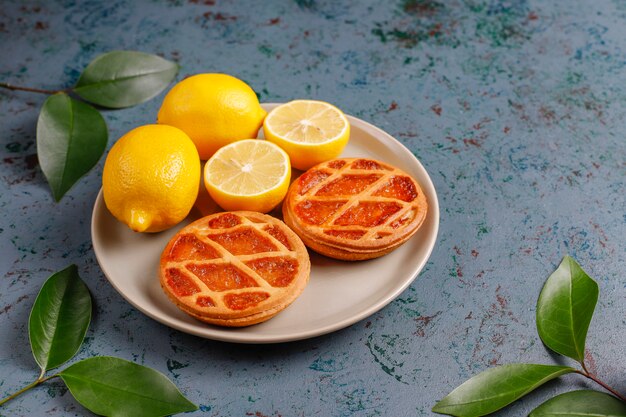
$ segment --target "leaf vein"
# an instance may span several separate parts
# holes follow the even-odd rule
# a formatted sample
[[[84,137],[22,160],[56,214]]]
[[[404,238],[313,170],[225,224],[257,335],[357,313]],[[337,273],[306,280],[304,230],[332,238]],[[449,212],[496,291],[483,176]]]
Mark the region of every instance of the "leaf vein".
[[[155,397],[151,397],[141,393],[128,390],[124,390],[108,384],[89,379],[82,378],[75,375],[61,374],[66,378],[74,379],[76,381],[82,382],[90,385],[94,385],[100,387],[104,387],[109,389],[112,391],[122,393],[131,394],[141,398],[146,399],[164,404],[172,406],[178,403],[173,403],[166,400],[162,400]]]
[[[61,176],[61,180],[59,185],[63,190],[65,187],[66,175],[68,171],[68,163],[70,151],[74,136],[75,123],[75,119],[74,114],[75,110],[74,105],[71,98],[68,96],[67,98],[69,106],[69,119],[68,140],[63,167],[63,171]],[[61,192],[64,193],[64,191]]]
[[[100,80],[100,81],[88,84],[80,85],[75,88],[77,90],[82,90],[102,87],[100,86],[111,84],[116,82],[125,81],[146,76],[154,75],[173,70],[170,68],[166,68],[168,69],[163,69],[155,71],[152,71],[134,75],[124,76],[117,78]]]

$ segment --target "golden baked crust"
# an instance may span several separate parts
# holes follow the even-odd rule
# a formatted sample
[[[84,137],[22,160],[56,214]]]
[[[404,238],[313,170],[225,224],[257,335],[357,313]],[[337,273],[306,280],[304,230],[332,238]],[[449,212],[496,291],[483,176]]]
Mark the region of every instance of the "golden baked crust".
[[[310,262],[307,250],[299,237],[282,222],[271,216],[254,212],[239,211],[218,213],[201,218],[180,230],[169,242],[162,253],[160,261],[160,283],[165,293],[181,310],[202,321],[222,326],[237,327],[259,323],[272,317],[292,303],[301,293],[308,282],[310,271]]]
[[[359,260],[375,258],[387,254],[405,242],[419,229],[425,218],[428,207],[427,200],[418,183],[410,176],[398,168],[376,160],[364,158],[343,158],[325,162],[310,169],[293,182],[283,203],[283,215],[285,223],[295,231],[309,248],[329,257],[345,260]]]

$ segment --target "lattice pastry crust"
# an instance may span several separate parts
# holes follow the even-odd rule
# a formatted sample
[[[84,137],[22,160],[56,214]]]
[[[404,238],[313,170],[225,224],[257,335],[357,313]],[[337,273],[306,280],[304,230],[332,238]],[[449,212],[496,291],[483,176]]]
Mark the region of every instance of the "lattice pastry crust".
[[[205,322],[222,326],[237,327],[255,324],[269,319],[292,303],[301,293],[308,282],[310,271],[310,261],[306,248],[298,236],[282,222],[274,217],[256,212],[239,211],[217,213],[200,219],[183,228],[172,238],[163,251],[160,261],[160,283],[167,296],[182,310],[192,316]]]
[[[360,260],[374,258],[387,254],[408,240],[418,229],[425,219],[428,207],[426,198],[419,185],[411,176],[397,168],[377,160],[361,158],[343,158],[322,163],[307,171],[292,183],[283,204],[283,215],[285,223],[295,231],[309,248],[329,257],[345,260]]]

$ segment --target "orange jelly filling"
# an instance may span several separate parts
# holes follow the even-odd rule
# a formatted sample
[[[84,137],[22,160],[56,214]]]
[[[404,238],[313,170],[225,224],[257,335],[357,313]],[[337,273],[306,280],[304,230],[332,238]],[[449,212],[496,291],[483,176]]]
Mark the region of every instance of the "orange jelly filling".
[[[235,255],[242,255],[259,253],[264,252],[276,251],[277,247],[266,237],[260,234],[255,230],[251,228],[243,228],[230,232],[207,235],[208,238],[218,243],[232,254]]]
[[[206,296],[199,296],[196,301],[196,304],[201,307],[211,307],[215,306],[215,304],[213,300],[210,297]]]
[[[167,284],[176,295],[180,297],[192,295],[200,291],[198,287],[193,281],[193,280],[186,276],[179,270],[174,268],[166,269],[166,276]]]
[[[392,198],[396,198],[406,202],[411,202],[417,197],[418,193],[414,183],[410,178],[402,176],[394,176],[372,195]]]
[[[226,228],[231,228],[240,224],[241,224],[240,218],[230,213],[225,213],[225,214],[213,218],[209,221],[208,226],[213,229]]]
[[[217,258],[221,256],[214,248],[198,239],[194,234],[186,234],[180,236],[173,244],[167,256],[168,260],[176,261],[191,260],[205,260]]]
[[[352,169],[373,170],[381,170],[388,169],[375,161],[366,159],[360,159],[355,161],[354,161],[351,166]]]
[[[236,310],[241,310],[255,306],[271,296],[265,292],[249,292],[251,293],[231,294],[226,294],[224,297],[224,302],[229,309]]]
[[[277,227],[272,225],[268,225],[264,230],[273,237],[282,243],[288,250],[292,250],[292,248],[286,235]]]
[[[401,205],[397,203],[375,202],[362,202],[355,206],[351,207],[343,214],[335,220],[334,224],[342,226],[355,225],[370,227],[381,225],[392,215],[401,209]]]
[[[256,272],[271,285],[274,287],[286,287],[293,281],[298,271],[298,262],[293,259],[266,257],[246,262],[244,263]]]
[[[347,202],[345,201],[322,201],[306,200],[296,205],[295,210],[296,215],[305,223],[316,225],[322,224],[327,218],[331,216],[341,207]]]
[[[346,163],[346,161],[340,159],[338,160],[334,160],[328,163],[328,167],[334,169],[339,169],[343,167]]]
[[[354,195],[360,193],[381,177],[379,174],[369,174],[367,175],[346,175],[331,182],[320,189],[315,195],[318,196],[337,196]]]
[[[303,195],[318,184],[331,175],[332,174],[322,171],[311,171],[309,172],[305,172],[298,180],[299,187],[298,194]]]
[[[238,289],[258,286],[257,282],[251,277],[231,264],[215,264],[201,265],[191,264],[186,267],[190,271],[206,284],[212,291],[224,291],[234,289]]]

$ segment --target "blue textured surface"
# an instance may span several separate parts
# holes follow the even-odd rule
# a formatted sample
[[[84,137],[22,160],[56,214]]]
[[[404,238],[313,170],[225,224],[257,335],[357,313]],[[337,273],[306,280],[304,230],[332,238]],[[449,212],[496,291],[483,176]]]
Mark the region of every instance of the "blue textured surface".
[[[71,86],[95,55],[118,48],[158,53],[183,65],[178,78],[201,72],[226,72],[246,80],[265,102],[279,102],[297,98],[323,99],[386,130],[410,148],[426,167],[435,183],[442,206],[440,236],[429,263],[418,279],[393,303],[368,319],[336,333],[305,341],[269,346],[234,345],[201,339],[167,328],[136,311],[107,283],[93,255],[89,231],[92,206],[100,185],[103,160],[57,204],[53,200],[36,161],[35,130],[38,111],[46,96],[21,92],[0,91],[0,277],[0,398],[36,379],[37,367],[28,348],[27,321],[30,308],[45,278],[74,262],[93,294],[97,311],[78,358],[111,354],[159,369],[174,381],[188,397],[202,407],[193,416],[428,416],[435,402],[472,375],[493,365],[515,362],[567,362],[547,352],[536,335],[534,323],[535,303],[542,283],[569,252],[600,285],[600,299],[588,337],[589,367],[622,392],[626,392],[626,198],[626,5],[620,0],[507,1],[497,0],[317,1],[313,0],[250,2],[220,1],[69,1],[3,2],[0,11],[1,82],[51,89]],[[91,414],[74,401],[60,381],[51,381],[0,408],[0,415],[82,416]],[[109,145],[131,128],[154,121],[163,95],[132,109],[104,112],[110,133]],[[587,385],[580,377],[568,376],[551,383],[497,415],[521,417],[553,394]]]

